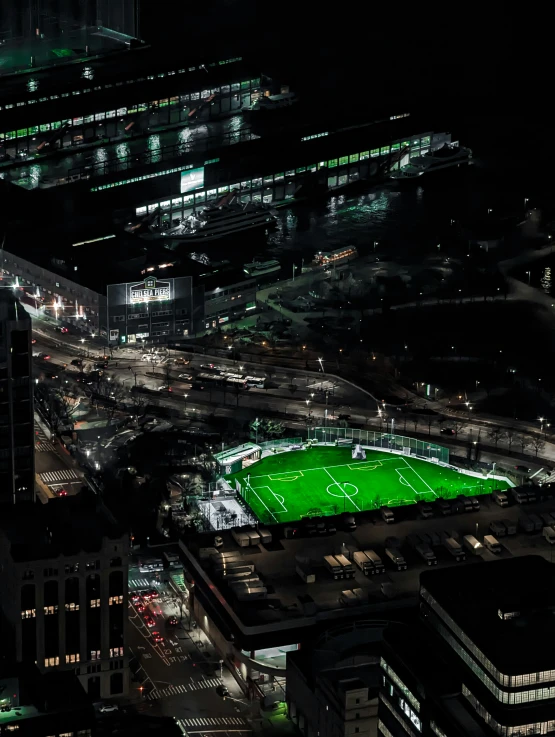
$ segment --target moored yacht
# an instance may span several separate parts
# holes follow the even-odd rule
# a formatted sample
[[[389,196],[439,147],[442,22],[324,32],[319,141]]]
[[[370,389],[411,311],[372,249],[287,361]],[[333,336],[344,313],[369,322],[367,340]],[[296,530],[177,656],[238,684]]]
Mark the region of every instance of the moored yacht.
[[[262,262],[256,261],[244,264],[244,272],[249,276],[254,277],[258,277],[279,271],[281,270],[281,263],[277,260],[274,259]]]
[[[438,149],[432,150],[421,156],[411,158],[407,164],[396,171],[391,172],[390,178],[396,180],[407,180],[416,179],[424,175],[436,171],[459,166],[465,164],[470,164],[472,159],[472,153],[471,149],[459,146],[455,144],[445,144]]]
[[[213,206],[205,208],[188,216],[176,227],[163,231],[156,229],[142,236],[149,239],[162,239],[180,241],[188,241],[192,243],[203,242],[218,239],[248,230],[272,228],[275,224],[277,219],[277,211],[261,203],[242,203],[234,201],[235,193],[231,193]]]

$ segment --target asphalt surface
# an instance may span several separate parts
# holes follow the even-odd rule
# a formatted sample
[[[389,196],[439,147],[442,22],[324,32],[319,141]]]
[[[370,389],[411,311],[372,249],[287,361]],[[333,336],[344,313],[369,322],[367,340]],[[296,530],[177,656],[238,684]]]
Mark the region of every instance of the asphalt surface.
[[[377,431],[425,435],[449,447],[463,444],[469,448],[478,444],[483,452],[518,455],[521,450],[518,440],[514,439],[509,449],[509,440],[504,436],[495,441],[489,434],[492,428],[501,426],[513,428],[519,432],[531,432],[538,438],[540,426],[498,417],[476,416],[472,411],[456,412],[438,402],[426,402],[420,398],[418,403],[449,417],[443,422],[432,414],[403,413],[399,408],[385,404],[368,392],[331,373],[312,371],[296,368],[273,367],[266,363],[210,357],[206,355],[175,353],[191,359],[190,365],[169,368],[171,392],[157,392],[156,388],[168,384],[168,367],[143,361],[139,351],[127,348],[118,352],[110,363],[108,373],[127,389],[136,383],[152,390],[147,396],[150,402],[179,411],[179,417],[193,423],[202,418],[217,417],[252,419],[253,412],[272,413],[287,423],[290,428],[306,429],[308,421],[311,427],[324,426],[327,422],[336,426],[340,416],[347,417],[347,423],[366,426]],[[91,340],[81,343],[76,335],[56,333],[47,321],[35,321],[34,333],[37,341],[33,352],[48,351],[52,363],[68,363],[79,355],[92,367],[94,357],[101,355],[103,348]],[[241,374],[266,375],[266,389],[225,389],[217,388],[193,389],[189,380],[178,380],[179,373],[195,376],[207,370],[201,367],[211,363],[228,367]],[[529,461],[533,471],[555,462],[555,446],[545,434],[545,447],[541,449],[537,463]],[[445,434],[445,427],[456,426],[456,437]],[[530,444],[526,450],[527,457],[534,456],[534,449]]]
[[[50,434],[37,413],[35,419],[35,470],[36,476],[40,482],[38,486],[40,495],[43,500],[61,495],[69,495],[77,493],[83,484],[83,474],[73,459],[61,445],[57,439],[50,439]]]
[[[191,628],[189,613],[185,605],[181,608],[177,594],[161,580],[166,574],[143,574],[134,566],[129,573],[129,594],[147,589],[156,589],[160,594],[144,612],[138,611],[137,605],[129,604],[129,639],[135,675],[131,698],[137,710],[160,716],[173,716],[189,734],[201,731],[205,735],[216,729],[220,735],[228,729],[240,737],[250,733],[252,717],[249,703],[245,700],[236,682],[221,662],[201,628]],[[222,682],[227,687],[232,698],[223,700],[215,691]],[[173,615],[179,618],[178,627],[167,627],[167,618]],[[155,644],[153,631],[158,631],[165,639],[163,643]],[[155,620],[155,625],[149,629],[145,622],[147,614]]]

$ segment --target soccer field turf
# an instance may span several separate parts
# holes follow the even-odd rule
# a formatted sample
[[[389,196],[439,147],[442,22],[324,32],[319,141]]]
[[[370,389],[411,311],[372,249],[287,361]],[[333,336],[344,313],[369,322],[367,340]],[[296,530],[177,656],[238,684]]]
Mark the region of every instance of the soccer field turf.
[[[504,481],[469,476],[433,463],[407,456],[378,451],[366,450],[366,460],[352,460],[351,447],[315,447],[305,450],[285,452],[266,457],[247,468],[226,477],[231,483],[237,478],[241,484],[243,497],[256,516],[265,523],[288,522],[319,514],[336,514],[346,511],[351,513],[387,505],[395,506],[414,503],[419,500],[432,501],[438,497],[452,498],[460,493],[474,495],[507,488],[508,484]]]

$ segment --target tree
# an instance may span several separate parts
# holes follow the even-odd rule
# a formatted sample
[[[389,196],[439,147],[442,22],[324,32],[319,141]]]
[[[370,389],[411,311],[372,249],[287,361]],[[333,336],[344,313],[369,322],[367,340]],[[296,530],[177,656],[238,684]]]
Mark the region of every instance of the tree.
[[[517,441],[521,448],[521,452],[524,453],[526,448],[530,446],[531,445],[531,441],[529,436],[521,434],[517,436]]]
[[[233,385],[233,389],[236,399],[236,405],[238,408],[239,404],[239,401],[242,388],[239,384],[235,384]]]
[[[288,390],[290,391],[291,395],[294,395],[298,388],[296,384],[292,383],[289,385],[288,386]]]
[[[465,427],[466,422],[465,424],[463,421],[457,421],[457,420],[453,422],[452,427],[455,437],[457,437],[459,433],[463,432]]]
[[[61,393],[56,396],[58,407],[58,412],[61,420],[65,420],[68,424],[72,424],[71,419],[78,409],[80,402],[80,397],[73,395],[68,395]]]
[[[419,419],[418,415],[414,415],[413,417],[414,431],[416,434],[417,430]]]
[[[509,454],[511,454],[511,450],[512,446],[516,440],[517,439],[517,435],[516,431],[512,428],[510,428],[506,430],[505,435],[507,441]]]
[[[128,395],[135,411],[137,418],[145,416],[149,402],[149,398],[145,395],[138,392],[132,392]]]
[[[538,455],[545,447],[545,442],[540,436],[534,435],[531,439],[531,444],[535,452],[535,456],[538,457]]]
[[[499,442],[505,435],[505,429],[501,427],[494,427],[489,430],[487,434],[490,439],[494,442],[496,449]]]
[[[251,439],[274,439],[282,436],[284,432],[284,427],[282,423],[276,420],[268,418],[264,418],[261,420],[255,420],[250,423],[250,435]]]

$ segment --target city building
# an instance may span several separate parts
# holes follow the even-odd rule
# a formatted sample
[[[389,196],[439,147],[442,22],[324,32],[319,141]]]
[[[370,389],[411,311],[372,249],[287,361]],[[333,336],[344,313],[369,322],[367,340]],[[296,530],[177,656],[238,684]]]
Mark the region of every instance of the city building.
[[[327,572],[319,567],[314,583],[309,583],[299,573],[299,560],[314,561],[314,567],[322,565],[321,548],[314,548],[314,541],[301,537],[280,538],[278,548],[255,546],[252,558],[249,547],[242,549],[242,560],[253,569],[248,576],[270,583],[272,591],[265,596],[238,596],[233,583],[223,578],[217,567],[217,551],[212,548],[215,533],[206,533],[180,541],[181,559],[190,579],[195,581],[189,592],[189,606],[198,624],[210,639],[241,687],[247,692],[263,691],[268,680],[284,687],[288,667],[286,661],[290,654],[305,648],[309,651],[313,644],[340,626],[350,631],[355,620],[358,625],[376,620],[365,635],[381,632],[388,619],[403,620],[407,609],[412,612],[415,605],[414,592],[409,589],[400,601],[388,600],[376,595],[376,585],[363,575],[357,582],[368,596],[366,603],[361,603],[355,610],[340,606],[339,599],[344,588],[354,584],[332,580]],[[287,698],[298,704],[297,708],[307,724],[316,725],[313,706],[300,697],[298,701],[288,689]],[[219,529],[227,555],[238,550],[232,531]],[[348,659],[349,655],[344,641],[339,640],[333,646]],[[337,719],[350,718],[344,710],[345,705],[337,705]],[[212,503],[217,509],[218,501],[216,496]],[[309,675],[300,675],[305,679],[310,681]],[[298,665],[305,674],[305,665]],[[353,633],[354,640],[361,634]],[[340,663],[339,655],[335,662]]]
[[[34,501],[34,427],[32,378],[31,319],[23,307],[16,298],[11,288],[0,288],[0,502],[2,506]]]
[[[411,628],[394,627],[386,629],[382,659],[383,687],[380,697],[379,732],[383,737],[466,735],[500,735],[507,737],[519,735],[548,734],[555,732],[555,664],[551,649],[545,645],[549,640],[555,601],[555,566],[539,556],[526,556],[482,564],[447,568],[421,574],[420,602],[421,624]]]
[[[76,676],[70,672],[55,672],[41,673],[34,664],[27,665],[4,662],[0,669],[0,735],[4,736],[15,733],[19,737],[51,737],[55,735],[72,735],[72,737],[88,737],[95,732],[95,716],[90,700],[85,693]]]
[[[36,664],[41,672],[72,671],[93,700],[127,694],[128,687],[127,614],[129,539],[95,495],[85,488],[78,495],[54,499],[45,505],[19,504],[2,515],[0,537],[0,587],[3,593],[1,604],[6,647],[12,648],[11,656],[16,662]]]
[[[287,654],[286,671],[286,686],[289,717],[306,737],[334,737],[338,735],[360,735],[364,737],[376,734],[379,689],[381,680],[379,662],[380,641],[383,630],[373,622],[362,620],[327,631],[314,642]]]

